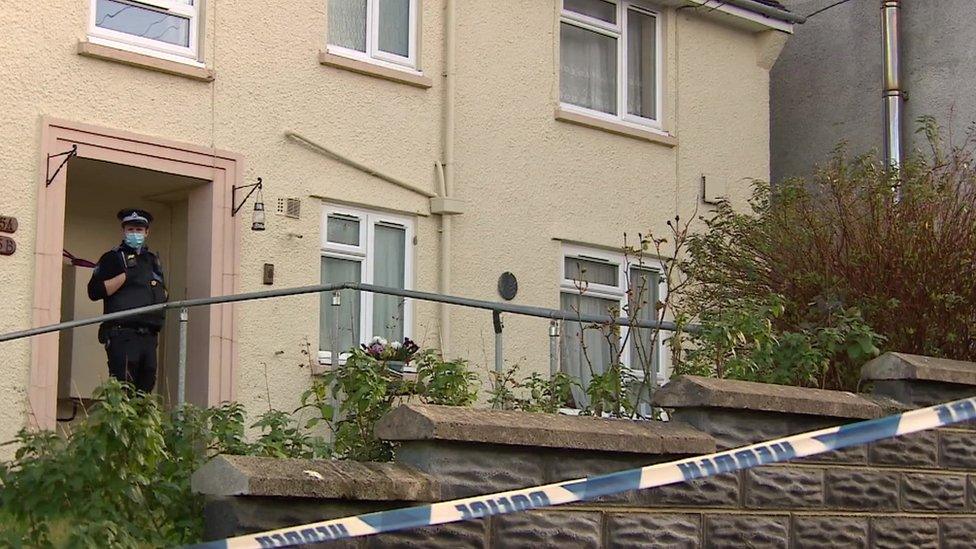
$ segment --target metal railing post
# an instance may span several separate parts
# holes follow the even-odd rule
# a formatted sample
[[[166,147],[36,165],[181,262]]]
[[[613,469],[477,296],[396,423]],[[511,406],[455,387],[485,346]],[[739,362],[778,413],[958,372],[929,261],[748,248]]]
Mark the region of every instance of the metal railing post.
[[[559,344],[558,346],[560,332],[559,331],[559,323],[555,320],[551,320],[549,328],[549,344],[550,366],[550,377],[554,376],[558,371],[559,367]]]
[[[658,383],[658,377],[660,365],[660,361],[663,353],[658,352],[659,346],[655,341],[655,347],[652,351],[651,358],[651,377],[652,375],[651,386],[652,390],[656,390]],[[657,338],[661,337],[661,333],[658,333]]]
[[[178,376],[177,399],[177,405],[180,409],[185,405],[186,391],[186,372],[187,350],[188,318],[188,307],[181,307],[179,314],[178,362]]]
[[[331,336],[332,340],[331,351],[331,365],[333,369],[339,367],[340,349],[340,315],[341,299],[340,292],[337,290],[332,293],[333,321],[331,329]]]
[[[493,324],[495,335],[495,354],[494,358],[495,366],[495,371],[498,373],[502,373],[504,369],[503,352],[503,339],[502,341],[503,324],[501,319],[501,315],[499,311],[493,311],[492,314]]]

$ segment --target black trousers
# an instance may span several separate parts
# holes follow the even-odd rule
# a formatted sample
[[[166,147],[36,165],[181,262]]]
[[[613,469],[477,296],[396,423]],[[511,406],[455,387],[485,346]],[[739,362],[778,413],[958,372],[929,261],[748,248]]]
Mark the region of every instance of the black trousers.
[[[113,328],[109,332],[105,346],[107,354],[109,374],[120,381],[130,382],[140,391],[147,393],[152,392],[156,379],[158,334],[150,331],[121,328]]]

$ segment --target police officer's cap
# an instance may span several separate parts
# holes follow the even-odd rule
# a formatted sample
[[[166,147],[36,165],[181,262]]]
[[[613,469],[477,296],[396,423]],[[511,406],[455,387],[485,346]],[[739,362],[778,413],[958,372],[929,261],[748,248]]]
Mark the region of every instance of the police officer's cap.
[[[128,225],[140,226],[148,228],[153,219],[153,217],[148,211],[140,209],[129,208],[118,211],[117,217],[123,226]]]

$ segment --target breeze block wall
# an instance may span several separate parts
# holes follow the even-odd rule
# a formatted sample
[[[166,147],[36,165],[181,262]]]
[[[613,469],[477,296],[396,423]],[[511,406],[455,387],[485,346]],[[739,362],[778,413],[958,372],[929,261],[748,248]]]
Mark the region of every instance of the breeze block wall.
[[[373,511],[513,489],[621,470],[909,410],[916,403],[908,397],[937,396],[942,384],[949,399],[976,394],[976,364],[888,353],[865,367],[863,378],[877,393],[856,394],[688,376],[672,381],[655,395],[655,403],[671,411],[671,422],[643,422],[406,404],[390,413],[377,428],[379,436],[400,443],[395,464],[381,464],[232,457],[218,457],[195,474],[193,486],[207,497],[206,518],[208,540]],[[976,538],[976,427],[966,424],[909,435],[808,458],[574,504],[434,527],[316,545],[324,547],[430,547],[515,548],[744,547],[797,548],[810,547],[931,548],[972,547]]]

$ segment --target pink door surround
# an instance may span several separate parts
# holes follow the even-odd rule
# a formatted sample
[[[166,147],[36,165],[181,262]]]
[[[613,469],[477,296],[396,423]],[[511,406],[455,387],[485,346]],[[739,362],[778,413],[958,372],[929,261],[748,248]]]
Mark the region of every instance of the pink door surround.
[[[240,243],[240,229],[231,214],[232,186],[243,182],[243,158],[234,153],[75,122],[45,117],[42,121],[40,166],[38,177],[35,260],[32,323],[34,327],[60,322],[62,255],[64,235],[66,184],[70,162],[48,187],[45,182],[48,155],[64,152],[76,144],[79,157],[132,166],[205,180],[211,182],[191,194],[187,263],[198,266],[187,270],[187,291],[190,298],[230,294],[237,291]],[[234,399],[236,394],[237,345],[233,304],[190,309],[190,324],[187,401],[199,405],[210,405]],[[31,426],[53,429],[56,421],[59,333],[51,333],[32,338],[28,410]]]

